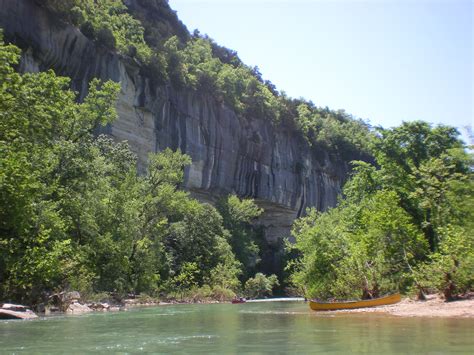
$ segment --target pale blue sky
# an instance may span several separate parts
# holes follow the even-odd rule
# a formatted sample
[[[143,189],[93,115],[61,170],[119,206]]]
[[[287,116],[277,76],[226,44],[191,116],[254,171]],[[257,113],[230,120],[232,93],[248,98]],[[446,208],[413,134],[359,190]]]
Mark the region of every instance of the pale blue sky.
[[[404,120],[420,119],[435,123],[443,123],[458,126],[473,125],[473,73],[474,3],[469,0],[295,0],[169,0],[170,4],[190,31],[196,28],[212,37],[220,44],[235,50],[246,64],[258,66],[264,77],[291,96],[309,99],[319,106],[328,106],[333,109],[342,108],[358,117],[370,120],[370,124],[392,127]]]

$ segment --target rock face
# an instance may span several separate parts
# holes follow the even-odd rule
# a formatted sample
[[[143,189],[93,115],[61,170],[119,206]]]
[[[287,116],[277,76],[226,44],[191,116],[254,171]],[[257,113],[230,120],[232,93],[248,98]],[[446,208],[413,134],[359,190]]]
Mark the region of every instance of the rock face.
[[[78,315],[79,314],[89,313],[93,311],[93,309],[92,309],[86,305],[80,303],[76,301],[73,301],[66,309],[66,314]]]
[[[86,96],[88,83],[92,77],[114,80],[121,83],[121,91],[117,105],[119,119],[103,131],[120,140],[127,140],[138,156],[141,169],[145,166],[148,153],[159,151],[165,148],[180,149],[191,156],[193,163],[185,172],[184,187],[199,199],[212,203],[220,197],[230,193],[253,198],[266,210],[260,222],[266,226],[266,238],[269,243],[276,243],[280,237],[289,234],[289,228],[294,218],[302,214],[307,207],[314,206],[321,210],[334,206],[348,171],[348,164],[321,151],[316,152],[309,147],[298,133],[287,127],[278,126],[258,117],[238,117],[231,109],[209,97],[186,91],[178,91],[169,86],[155,86],[149,77],[142,75],[138,64],[117,54],[98,47],[90,41],[76,28],[60,21],[32,0],[0,0],[0,25],[4,30],[6,39],[20,46],[24,50],[20,71],[40,71],[52,68],[59,74],[71,77],[73,88],[79,92],[81,97]]]
[[[34,319],[39,317],[36,314],[25,306],[6,303],[0,305],[0,319]]]

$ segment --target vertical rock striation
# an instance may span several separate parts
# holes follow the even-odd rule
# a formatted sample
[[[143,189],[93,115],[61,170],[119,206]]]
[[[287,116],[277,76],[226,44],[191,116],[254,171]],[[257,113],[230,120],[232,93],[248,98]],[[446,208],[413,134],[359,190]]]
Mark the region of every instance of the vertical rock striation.
[[[334,206],[348,172],[348,163],[329,155],[324,151],[315,152],[306,143],[299,133],[287,127],[275,125],[259,117],[239,117],[229,108],[210,97],[184,90],[178,91],[169,86],[156,86],[150,78],[142,75],[138,64],[130,59],[96,46],[76,28],[57,19],[32,0],[0,0],[0,27],[4,29],[5,38],[21,47],[24,52],[20,67],[22,71],[38,71],[53,69],[59,74],[72,78],[72,87],[84,98],[90,78],[110,79],[121,83],[121,91],[117,104],[118,120],[103,130],[118,140],[127,140],[139,158],[139,166],[143,169],[149,152],[156,152],[168,147],[179,149],[191,156],[193,163],[185,172],[184,187],[198,198],[212,203],[220,197],[230,193],[255,198],[265,210],[261,223],[266,226],[266,238],[269,243],[277,243],[280,237],[288,234],[289,228],[294,218],[302,214],[307,207],[314,206],[321,210]]]

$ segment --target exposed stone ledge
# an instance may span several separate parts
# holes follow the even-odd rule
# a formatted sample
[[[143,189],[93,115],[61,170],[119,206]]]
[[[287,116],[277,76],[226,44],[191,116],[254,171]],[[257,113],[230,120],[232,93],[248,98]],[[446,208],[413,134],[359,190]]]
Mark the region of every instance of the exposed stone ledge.
[[[35,313],[25,306],[13,304],[5,303],[0,305],[0,319],[34,319],[39,317]]]

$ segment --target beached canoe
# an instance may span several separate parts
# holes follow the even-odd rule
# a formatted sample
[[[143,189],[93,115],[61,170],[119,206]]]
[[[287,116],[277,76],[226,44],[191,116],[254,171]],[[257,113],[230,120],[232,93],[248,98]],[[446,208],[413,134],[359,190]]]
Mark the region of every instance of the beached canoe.
[[[360,308],[371,307],[394,304],[400,302],[401,298],[400,294],[394,294],[388,296],[372,299],[355,301],[333,302],[328,302],[310,301],[310,308],[315,311],[326,311],[330,310],[351,309]]]

